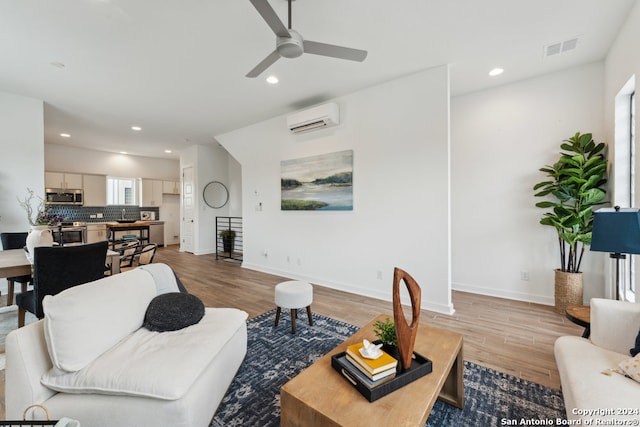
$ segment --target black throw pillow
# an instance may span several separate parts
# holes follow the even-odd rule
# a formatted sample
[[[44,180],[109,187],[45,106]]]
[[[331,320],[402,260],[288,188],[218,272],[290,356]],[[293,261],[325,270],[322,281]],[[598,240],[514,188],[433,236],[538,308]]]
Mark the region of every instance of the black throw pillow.
[[[160,294],[152,299],[146,311],[143,326],[151,331],[161,332],[178,330],[189,326],[198,323],[204,315],[205,310],[204,305],[200,299],[193,295],[187,293],[177,292]]]
[[[635,341],[635,347],[631,349],[630,350],[631,355],[634,357],[639,353],[640,353],[640,330]]]

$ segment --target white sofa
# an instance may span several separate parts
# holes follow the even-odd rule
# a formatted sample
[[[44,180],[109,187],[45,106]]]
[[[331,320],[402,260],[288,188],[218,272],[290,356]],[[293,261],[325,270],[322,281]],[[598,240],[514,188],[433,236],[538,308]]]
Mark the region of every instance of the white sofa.
[[[634,347],[636,337],[640,328],[640,304],[603,299],[591,299],[591,333],[589,339],[573,336],[564,336],[557,339],[554,346],[555,357],[560,376],[566,411],[568,420],[579,420],[576,424],[587,425],[589,418],[594,424],[596,419],[611,422],[627,420],[640,420],[640,383],[610,370],[616,369],[621,361],[631,358],[630,349]],[[603,425],[625,425],[623,424],[599,424]]]
[[[245,356],[247,345],[246,312],[230,308],[205,308],[204,317],[196,324],[172,332],[152,332],[141,326],[149,302],[158,294],[179,291],[172,271],[166,264],[152,264],[140,268],[69,289],[55,296],[44,298],[45,319],[10,332],[6,340],[6,419],[22,419],[23,410],[35,402],[44,405],[54,419],[67,417],[78,420],[83,427],[144,426],[207,427]]]

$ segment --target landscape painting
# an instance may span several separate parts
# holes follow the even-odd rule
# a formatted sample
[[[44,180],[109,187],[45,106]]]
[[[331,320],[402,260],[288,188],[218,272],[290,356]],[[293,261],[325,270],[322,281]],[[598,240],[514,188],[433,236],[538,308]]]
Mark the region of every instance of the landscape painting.
[[[353,210],[353,194],[352,185],[353,163],[353,149],[339,152],[283,161],[281,163],[281,210]]]

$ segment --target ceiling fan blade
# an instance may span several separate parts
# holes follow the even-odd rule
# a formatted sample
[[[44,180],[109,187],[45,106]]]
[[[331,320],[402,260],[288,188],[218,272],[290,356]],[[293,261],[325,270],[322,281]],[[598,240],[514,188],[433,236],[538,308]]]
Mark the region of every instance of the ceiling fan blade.
[[[280,58],[280,55],[277,50],[275,50],[271,53],[256,66],[245,76],[253,79],[259,75]]]
[[[306,40],[304,40],[304,52],[307,53],[338,58],[342,59],[363,62],[367,55],[367,51],[323,43]]]
[[[250,0],[250,1],[273,31],[277,36],[282,37],[290,37],[290,33],[286,27],[282,22],[268,2],[268,0]]]

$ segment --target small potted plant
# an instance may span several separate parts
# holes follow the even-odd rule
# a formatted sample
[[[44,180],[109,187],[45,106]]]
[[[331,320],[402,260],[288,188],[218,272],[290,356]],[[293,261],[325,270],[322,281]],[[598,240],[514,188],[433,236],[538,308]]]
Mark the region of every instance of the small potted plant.
[[[382,344],[382,349],[393,357],[397,359],[399,358],[399,353],[397,347],[397,339],[395,327],[395,324],[388,316],[384,321],[378,320],[373,323],[374,333]]]
[[[231,254],[234,249],[234,243],[236,235],[236,231],[231,229],[226,229],[219,232],[219,235],[222,240],[223,244],[223,251]]]

